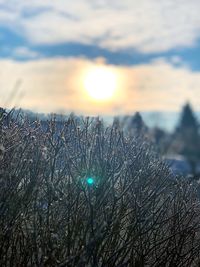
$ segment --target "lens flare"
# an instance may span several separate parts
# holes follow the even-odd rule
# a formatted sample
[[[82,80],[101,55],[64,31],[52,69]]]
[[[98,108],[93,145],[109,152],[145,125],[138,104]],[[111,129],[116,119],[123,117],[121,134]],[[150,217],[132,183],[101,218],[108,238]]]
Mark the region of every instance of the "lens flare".
[[[87,184],[91,185],[94,184],[94,179],[90,177],[86,179],[87,183]]]

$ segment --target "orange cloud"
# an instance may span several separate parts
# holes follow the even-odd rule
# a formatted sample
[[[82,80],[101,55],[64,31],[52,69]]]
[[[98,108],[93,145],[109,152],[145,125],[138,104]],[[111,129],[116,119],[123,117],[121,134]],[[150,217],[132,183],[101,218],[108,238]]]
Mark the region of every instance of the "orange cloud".
[[[16,105],[37,111],[46,112],[73,111],[80,114],[97,115],[109,114],[114,115],[122,113],[131,113],[137,110],[176,110],[180,108],[185,101],[190,101],[196,108],[200,107],[200,72],[194,73],[185,67],[180,68],[176,68],[163,60],[149,64],[137,66],[118,66],[110,65],[108,66],[116,72],[119,78],[118,89],[118,96],[108,101],[100,102],[91,100],[84,90],[82,81],[85,70],[97,64],[103,64],[107,65],[103,59],[98,59],[93,61],[83,58],[57,58],[53,59],[47,59],[24,62],[20,62],[9,60],[0,60],[0,88],[1,94],[0,105],[4,105],[11,92],[13,87],[18,80],[22,80],[20,91],[24,96],[10,100],[10,106]]]

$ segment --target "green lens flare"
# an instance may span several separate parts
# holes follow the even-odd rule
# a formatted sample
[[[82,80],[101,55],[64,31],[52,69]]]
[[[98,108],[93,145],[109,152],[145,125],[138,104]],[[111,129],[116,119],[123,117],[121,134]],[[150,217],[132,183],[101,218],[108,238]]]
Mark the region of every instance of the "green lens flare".
[[[88,178],[86,179],[88,180],[86,180],[89,185],[92,185],[94,183],[94,179],[90,177]]]

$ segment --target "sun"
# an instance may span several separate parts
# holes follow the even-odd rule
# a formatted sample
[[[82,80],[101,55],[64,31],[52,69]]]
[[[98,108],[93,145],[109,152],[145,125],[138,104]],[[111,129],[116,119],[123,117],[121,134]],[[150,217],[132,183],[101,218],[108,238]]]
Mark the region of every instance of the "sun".
[[[111,69],[107,67],[101,66],[97,66],[99,67],[94,67],[87,72],[84,79],[84,87],[86,90],[88,94],[92,99],[101,101],[104,100],[108,100],[112,98],[113,97],[117,87],[117,76],[115,72]]]

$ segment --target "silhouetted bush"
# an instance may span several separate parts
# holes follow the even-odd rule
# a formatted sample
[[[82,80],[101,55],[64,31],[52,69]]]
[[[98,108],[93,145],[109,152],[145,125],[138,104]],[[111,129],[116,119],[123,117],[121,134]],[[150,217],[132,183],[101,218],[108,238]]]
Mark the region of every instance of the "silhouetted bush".
[[[88,118],[78,121],[72,117],[65,122],[56,123],[56,118],[52,118],[45,126],[41,126],[40,121],[32,122],[20,118],[13,120],[9,115],[1,118],[0,127],[0,260],[0,266],[90,266],[94,267],[131,266],[190,266],[198,261],[199,239],[199,205],[195,198],[195,191],[194,187],[173,176],[168,168],[149,150],[148,145],[139,143],[136,139],[124,137],[123,133],[115,124],[111,127],[105,128],[100,119],[92,120]]]

